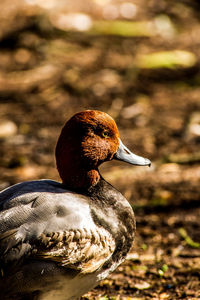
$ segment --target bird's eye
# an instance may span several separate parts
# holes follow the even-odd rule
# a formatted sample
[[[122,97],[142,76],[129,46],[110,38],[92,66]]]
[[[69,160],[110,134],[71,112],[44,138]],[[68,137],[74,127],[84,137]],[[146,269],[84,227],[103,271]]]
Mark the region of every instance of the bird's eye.
[[[107,131],[103,131],[102,133],[102,137],[107,138],[109,137],[109,133]]]

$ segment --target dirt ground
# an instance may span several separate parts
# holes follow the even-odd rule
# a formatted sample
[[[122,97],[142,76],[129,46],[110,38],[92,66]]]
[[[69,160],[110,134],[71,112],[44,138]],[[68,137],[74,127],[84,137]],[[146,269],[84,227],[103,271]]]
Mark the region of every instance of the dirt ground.
[[[31,0],[23,1],[1,0],[0,5],[0,166],[0,189],[21,181],[43,178],[59,179],[55,166],[54,155],[55,144],[63,123],[73,114],[84,109],[96,109],[104,111],[112,115],[118,124],[122,141],[133,151],[152,160],[152,168],[134,167],[116,162],[106,163],[101,168],[102,175],[127,197],[135,212],[137,223],[137,231],[135,243],[125,262],[108,278],[81,299],[89,299],[200,299],[200,130],[200,2],[192,0],[175,0],[95,1],[53,1]]]

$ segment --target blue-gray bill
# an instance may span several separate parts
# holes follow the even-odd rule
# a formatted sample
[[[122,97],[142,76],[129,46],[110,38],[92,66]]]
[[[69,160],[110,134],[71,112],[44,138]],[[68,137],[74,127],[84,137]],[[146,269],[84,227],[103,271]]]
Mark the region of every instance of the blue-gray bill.
[[[120,139],[119,140],[119,147],[113,158],[114,159],[123,161],[134,165],[145,166],[151,166],[151,162],[149,159],[145,158],[144,158],[133,153],[124,145]]]

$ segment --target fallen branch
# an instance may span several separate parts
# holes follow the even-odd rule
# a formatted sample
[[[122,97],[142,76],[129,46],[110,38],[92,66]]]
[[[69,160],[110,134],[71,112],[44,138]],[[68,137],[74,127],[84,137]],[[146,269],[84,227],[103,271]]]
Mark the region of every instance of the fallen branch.
[[[0,72],[0,92],[22,92],[22,93],[26,92],[39,85],[45,83],[49,86],[54,83],[55,85],[56,80],[59,80],[59,77],[61,73],[60,69],[53,65],[48,64],[44,64],[44,65],[38,67],[30,70],[6,73]]]

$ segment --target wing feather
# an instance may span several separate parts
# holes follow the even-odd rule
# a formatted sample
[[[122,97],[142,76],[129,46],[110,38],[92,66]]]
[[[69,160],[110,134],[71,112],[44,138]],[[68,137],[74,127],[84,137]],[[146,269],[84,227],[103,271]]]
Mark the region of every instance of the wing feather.
[[[43,234],[40,238],[38,250],[34,256],[41,259],[54,261],[65,267],[69,267],[75,269],[80,270],[81,273],[90,273],[95,271],[101,267],[110,257],[114,251],[115,247],[115,242],[110,233],[102,228],[98,228],[96,232],[84,230],[82,231],[71,230],[63,233],[58,233],[60,232],[45,235]],[[61,241],[59,237],[63,237]],[[55,239],[55,236],[59,238]]]
[[[102,266],[110,257],[114,251],[115,247],[115,242],[111,234],[105,228],[96,226],[92,218],[88,201],[85,196],[73,193],[63,189],[61,184],[47,180],[42,181],[36,181],[18,184],[0,193],[0,265],[6,267],[23,262],[23,258],[32,258],[52,261],[62,266],[75,269],[82,273],[89,273],[93,272]]]

